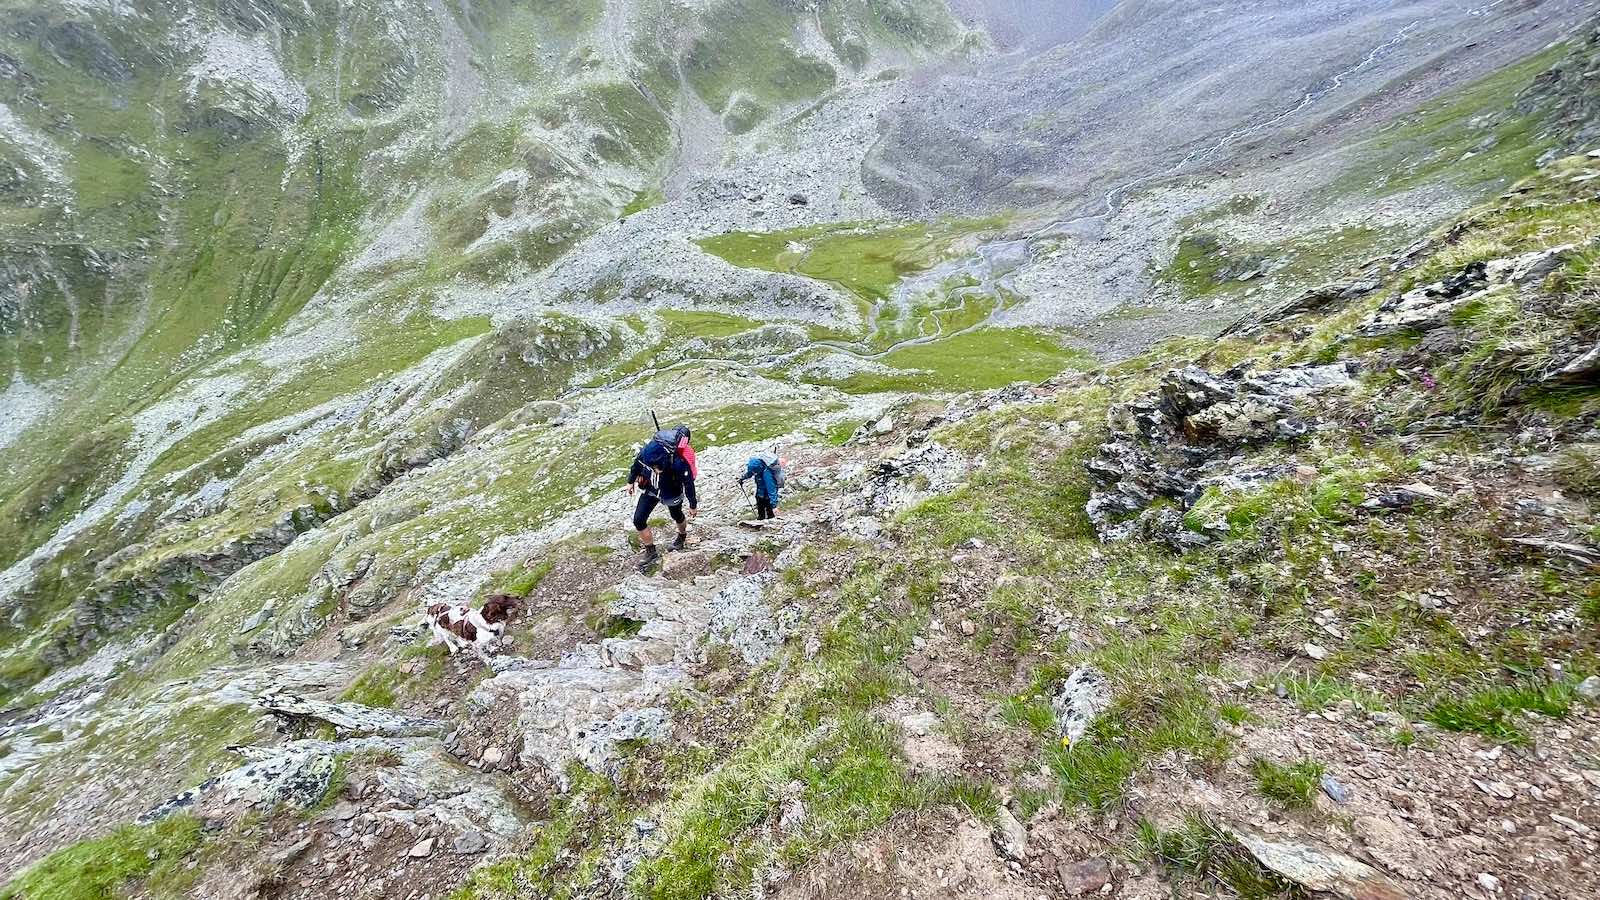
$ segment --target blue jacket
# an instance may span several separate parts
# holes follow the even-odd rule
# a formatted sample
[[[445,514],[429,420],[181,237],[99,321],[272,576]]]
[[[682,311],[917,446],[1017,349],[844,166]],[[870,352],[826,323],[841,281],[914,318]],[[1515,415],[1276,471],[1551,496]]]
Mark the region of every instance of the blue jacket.
[[[756,496],[767,499],[773,507],[778,505],[780,492],[774,481],[770,470],[762,459],[756,457],[748,460],[745,474],[739,479],[741,483],[754,477],[756,485]]]

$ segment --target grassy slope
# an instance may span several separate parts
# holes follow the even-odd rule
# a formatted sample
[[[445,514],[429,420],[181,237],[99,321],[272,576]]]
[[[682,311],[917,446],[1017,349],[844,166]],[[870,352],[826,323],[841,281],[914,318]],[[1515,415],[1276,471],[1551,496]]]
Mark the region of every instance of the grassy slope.
[[[527,851],[478,873],[459,896],[565,895],[592,883],[640,814],[662,824],[667,840],[629,876],[630,894],[654,898],[697,898],[741,892],[769,865],[797,866],[898,816],[950,807],[988,816],[999,792],[1016,795],[1023,815],[1057,802],[1068,811],[1122,814],[1129,786],[1175,764],[1214,783],[1234,783],[1287,810],[1309,810],[1325,763],[1313,758],[1242,757],[1233,730],[1300,704],[1313,710],[1341,702],[1510,742],[1526,741],[1528,729],[1572,715],[1574,681],[1600,667],[1592,636],[1561,625],[1573,614],[1600,622],[1600,578],[1566,576],[1555,562],[1497,557],[1478,500],[1386,519],[1360,515],[1355,507],[1383,485],[1415,479],[1424,465],[1460,467],[1460,454],[1492,452],[1493,437],[1402,442],[1406,424],[1446,411],[1513,428],[1521,421],[1566,422],[1525,393],[1520,403],[1495,406],[1486,391],[1458,392],[1392,383],[1403,342],[1367,348],[1366,382],[1338,415],[1374,423],[1295,447],[1268,448],[1262,456],[1315,474],[1282,479],[1258,495],[1209,499],[1198,513],[1225,517],[1233,529],[1220,544],[1182,557],[1145,542],[1099,545],[1082,512],[1090,484],[1081,464],[1103,439],[1106,408],[1151,389],[1166,369],[1194,359],[1217,367],[1282,355],[1318,357],[1378,302],[1376,298],[1324,322],[1306,339],[1276,333],[1256,342],[1178,341],[1066,387],[1047,403],[1002,409],[935,432],[945,444],[988,459],[965,486],[909,511],[892,527],[887,550],[843,540],[809,550],[773,598],[809,609],[821,650],[809,657],[793,642],[769,673],[724,696],[685,698],[678,712],[684,731],[698,735],[698,716],[737,723],[728,742],[642,748],[618,780],[582,778]],[[862,714],[904,695],[943,711],[941,724],[976,752],[995,741],[994,725],[955,719],[928,679],[911,679],[903,665],[916,637],[940,641],[930,622],[954,614],[972,619],[976,633],[941,652],[967,654],[997,683],[1023,685],[998,705],[999,719],[1029,735],[1034,756],[1009,759],[999,782],[909,776],[882,721]],[[1277,896],[1286,890],[1206,818],[1173,829],[1146,823],[1129,835],[1126,853],[1187,879],[1250,896]],[[1061,743],[1046,701],[1067,672],[1086,662],[1107,673],[1114,690],[1113,706],[1078,743]],[[1571,237],[1561,230],[1497,232],[1494,221],[1533,215],[1560,222],[1563,206],[1535,193],[1527,211],[1490,214],[1460,241],[1495,240],[1501,253],[1527,252]],[[797,783],[809,816],[799,830],[775,835],[779,785]],[[1506,376],[1483,361],[1444,376],[1446,389]],[[1595,327],[1583,314],[1593,287],[1566,283],[1580,315],[1562,317],[1556,331]],[[1441,589],[1470,596],[1455,614],[1431,612],[1417,600]],[[1349,625],[1344,641],[1331,641],[1312,617],[1327,608]],[[962,600],[944,597],[956,548],[962,548]],[[1319,664],[1298,653],[1308,640],[1336,643],[1338,651]],[[1468,320],[1473,342],[1499,342],[1499,328]],[[1471,638],[1468,622],[1489,622],[1494,642]],[[1557,169],[1544,184],[1559,194],[1567,170]],[[1249,676],[1241,665],[1290,660]],[[1067,636],[1049,624],[1063,614],[1075,624]],[[1391,735],[1398,747],[1416,739],[1403,727]],[[1538,347],[1498,350],[1538,358]],[[1565,676],[1540,676],[1556,661]],[[1600,408],[1591,387],[1586,415]],[[1378,676],[1362,689],[1355,674]]]
[[[907,310],[885,305],[897,283],[955,255],[959,241],[991,235],[1005,223],[1001,218],[887,225],[851,224],[823,225],[766,233],[731,233],[703,239],[699,244],[708,252],[739,266],[803,275],[832,284],[856,298],[864,310],[880,309],[870,331],[855,342],[870,351],[896,348],[880,360],[900,373],[863,372],[838,379],[808,377],[855,394],[894,391],[957,391],[997,387],[1019,380],[1039,380],[1071,365],[1081,365],[1086,355],[1063,346],[1058,338],[1044,330],[991,328],[971,330],[1011,297],[952,299],[950,292],[967,284],[955,279],[929,296],[916,298]],[[929,343],[896,345],[914,338],[945,336]],[[820,338],[850,338],[825,331],[814,335]]]
[[[137,878],[144,880],[146,890],[166,892],[185,884],[183,862],[201,843],[201,823],[192,817],[176,816],[152,826],[124,827],[103,838],[78,844],[51,855],[0,891],[0,898],[7,900],[96,900],[123,895]]]
[[[1592,621],[1600,611],[1593,579],[1572,580],[1534,560],[1514,566],[1501,611],[1533,618],[1493,648],[1477,644],[1441,617],[1392,599],[1473,582],[1477,569],[1422,566],[1441,542],[1480,558],[1488,542],[1476,510],[1443,511],[1388,524],[1359,519],[1352,510],[1373,484],[1413,477],[1417,460],[1383,433],[1354,436],[1349,446],[1311,446],[1293,457],[1319,473],[1312,481],[1278,483],[1261,501],[1218,496],[1208,502],[1239,530],[1220,546],[1180,560],[1138,543],[1103,553],[1078,515],[1087,487],[1078,462],[1094,445],[1107,403],[1146,390],[1165,367],[1197,356],[1214,365],[1276,353],[1318,359],[1355,346],[1343,337],[1365,306],[1328,319],[1304,342],[1278,336],[1259,345],[1173,344],[1108,372],[1107,383],[1074,387],[1045,407],[997,412],[941,433],[941,439],[971,452],[991,452],[991,463],[957,495],[932,501],[904,517],[895,532],[902,553],[885,560],[866,547],[829,547],[834,563],[806,567],[785,586],[791,598],[824,603],[838,615],[822,629],[823,651],[811,660],[790,659],[799,674],[778,698],[745,696],[756,729],[734,746],[682,753],[659,808],[675,832],[664,853],[637,872],[633,887],[646,896],[704,897],[714,889],[740,888],[770,858],[798,863],[903,811],[954,804],[981,814],[993,808],[993,785],[929,783],[908,777],[893,753],[892,736],[862,713],[893,695],[911,689],[898,665],[928,620],[928,609],[952,548],[981,536],[1023,581],[989,582],[973,646],[1040,663],[1010,706],[1020,727],[1045,724],[1037,709],[1050,685],[1075,662],[1093,661],[1112,677],[1119,703],[1082,746],[1064,748],[1041,733],[1038,752],[1055,779],[1046,792],[1018,792],[1030,808],[1059,798],[1073,808],[1111,806],[1151,760],[1171,749],[1188,752],[1204,767],[1233,752],[1223,726],[1251,715],[1239,700],[1214,693],[1236,647],[1285,654],[1318,633],[1307,613],[1331,604],[1360,625],[1348,649],[1318,665],[1299,664],[1279,678],[1290,697],[1309,706],[1338,698],[1398,707],[1439,725],[1516,741],[1523,735],[1522,711],[1564,716],[1574,701],[1569,687],[1527,677],[1552,658],[1578,673],[1595,669],[1593,651],[1542,627],[1575,609]],[[1497,365],[1508,354],[1528,358],[1563,332],[1516,303],[1470,313],[1465,319],[1476,353],[1444,365],[1437,393],[1382,367],[1367,382],[1371,407],[1393,430],[1437,412],[1511,417],[1592,415],[1600,402],[1592,389],[1514,391],[1521,372]],[[469,892],[489,896],[591,876],[605,843],[629,826],[642,795],[623,784],[584,782],[526,855],[482,874]],[[1444,255],[1501,255],[1596,233],[1592,216],[1547,184],[1549,208],[1492,213],[1472,232],[1425,265],[1444,273],[1458,262]],[[815,823],[790,842],[771,844],[755,827],[773,813],[775,801],[764,785],[800,780]],[[1062,644],[1040,625],[1044,604],[1072,609],[1089,628],[1111,635],[1129,618],[1144,624],[1139,634],[1087,650]],[[1593,328],[1591,259],[1584,258],[1561,274],[1567,295],[1583,299],[1564,321]],[[1199,828],[1180,834],[1141,831],[1143,851],[1162,861],[1184,858],[1182,843],[1219,841]],[[1257,766],[1260,787],[1280,800],[1295,797],[1313,759],[1278,768]],[[1417,683],[1386,696],[1364,694],[1352,685],[1352,672],[1399,671]],[[438,516],[405,538],[431,550],[423,536],[463,537],[455,524]],[[1448,465],[1457,444],[1427,450]],[[1049,423],[1075,437],[1040,439]],[[284,585],[303,584],[312,567],[287,576]],[[1332,558],[1342,581],[1320,577]],[[1334,554],[1335,543],[1359,548],[1355,555]],[[1379,581],[1396,568],[1406,573],[1395,582]],[[1252,694],[1244,704],[1272,703]]]
[[[1180,558],[1140,542],[1108,548],[1098,545],[1081,513],[1088,486],[1079,462],[1099,443],[1106,404],[1147,390],[1167,367],[1198,357],[1215,366],[1287,351],[1316,354],[1325,332],[1305,346],[1279,334],[1260,344],[1172,344],[1109,371],[1107,382],[1066,389],[1053,403],[988,414],[935,435],[951,445],[988,454],[989,464],[955,495],[930,501],[902,518],[894,557],[908,567],[909,586],[876,598],[883,607],[917,603],[922,578],[938,578],[952,549],[980,537],[998,558],[986,600],[968,613],[978,624],[971,651],[1035,667],[1028,688],[1005,705],[1014,723],[1039,729],[1039,755],[1054,778],[1046,787],[1016,788],[1026,813],[1055,800],[1074,810],[1118,807],[1130,782],[1170,751],[1186,754],[1191,766],[1213,773],[1238,752],[1226,727],[1253,718],[1252,707],[1271,707],[1274,681],[1307,705],[1351,697],[1371,709],[1389,708],[1448,730],[1474,731],[1512,742],[1526,739],[1525,713],[1561,719],[1574,709],[1573,682],[1600,667],[1593,639],[1562,625],[1565,615],[1600,616],[1600,579],[1562,575],[1559,564],[1536,559],[1502,562],[1497,591],[1476,590],[1464,618],[1523,623],[1487,643],[1473,640],[1451,621],[1408,600],[1444,586],[1484,585],[1484,512],[1469,506],[1380,521],[1355,515],[1354,507],[1378,485],[1416,477],[1420,462],[1491,449],[1463,436],[1402,450],[1393,430],[1443,409],[1493,420],[1567,421],[1571,413],[1544,410],[1533,393],[1515,405],[1495,406],[1492,392],[1429,392],[1416,385],[1396,391],[1380,361],[1354,405],[1384,428],[1283,452],[1318,475],[1309,481],[1288,479],[1230,509],[1237,530],[1218,546]],[[749,860],[749,794],[711,792],[698,798],[679,838],[698,860],[718,854],[740,872]],[[1106,672],[1115,687],[1115,704],[1081,743],[1065,747],[1053,736],[1045,700],[1067,670],[1086,661]],[[1291,654],[1310,639],[1328,641],[1310,615],[1328,607],[1355,626],[1349,639],[1326,663],[1296,662],[1239,696],[1217,688],[1233,677],[1234,660]],[[1247,768],[1263,798],[1292,807],[1306,804],[1322,767],[1317,760],[1253,760]],[[669,851],[635,884],[645,896],[701,896],[741,883],[700,879]],[[1198,842],[1208,852],[1225,852],[1220,836],[1193,830],[1171,834],[1146,829],[1134,851],[1170,866],[1184,858],[1172,842]],[[1562,241],[1567,233],[1526,233],[1498,240],[1501,253],[1525,252]],[[902,623],[873,622],[872,641],[893,659],[906,644]],[[1198,872],[1203,879],[1243,891],[1261,872],[1220,866]],[[875,798],[850,795],[851,804],[915,808],[891,781],[874,784]],[[1446,375],[1446,386],[1510,377],[1482,360]],[[1040,619],[1045,609],[1068,613],[1089,642],[1055,635]],[[1539,348],[1499,343],[1500,327],[1472,320],[1475,338],[1535,359]],[[1585,288],[1572,285],[1579,315],[1560,320],[1566,328],[1587,328]],[[1353,673],[1378,674],[1381,696],[1351,688]],[[657,890],[658,871],[673,871],[688,891]],[[892,666],[883,674],[902,691],[916,691]],[[1560,680],[1541,678],[1551,661],[1563,664]],[[737,769],[719,768],[696,784],[709,784]],[[1591,387],[1583,408],[1592,416],[1600,401]],[[854,834],[848,826],[829,834],[836,841]],[[1559,191],[1561,171],[1544,182]],[[756,851],[784,855],[786,844]],[[1340,320],[1371,310],[1375,299]],[[968,785],[968,797],[993,788]]]
[[[810,685],[839,685],[820,706],[790,711],[791,695],[729,698],[760,726],[752,736],[666,769],[677,785],[661,800],[629,779],[583,783],[526,855],[479,874],[461,896],[500,897],[527,890],[562,892],[586,885],[640,808],[664,817],[672,833],[662,853],[636,869],[629,886],[642,897],[698,897],[743,890],[769,860],[796,864],[896,814],[948,803],[983,814],[997,786],[973,783],[912,789],[855,710],[919,688],[897,667],[915,635],[927,636],[928,606],[953,549],[980,537],[1004,574],[974,610],[973,652],[1016,662],[1031,685],[1002,704],[1007,721],[1034,731],[1050,782],[1013,787],[1025,813],[1059,801],[1070,810],[1118,808],[1131,781],[1174,751],[1214,778],[1238,752],[1229,730],[1274,712],[1273,688],[1308,710],[1340,703],[1518,743],[1536,723],[1572,714],[1575,680],[1600,668],[1592,624],[1600,621],[1600,579],[1568,575],[1556,561],[1496,556],[1490,520],[1500,512],[1467,503],[1390,519],[1363,518],[1355,507],[1379,486],[1417,478],[1421,466],[1460,466],[1461,454],[1488,453],[1497,439],[1463,432],[1419,445],[1400,440],[1407,425],[1444,412],[1511,429],[1526,421],[1557,426],[1600,411],[1596,389],[1529,386],[1554,344],[1596,327],[1593,253],[1578,255],[1554,280],[1562,300],[1554,312],[1533,292],[1461,316],[1471,353],[1438,361],[1437,382],[1404,376],[1393,360],[1409,346],[1405,336],[1377,344],[1349,339],[1350,328],[1392,292],[1474,261],[1594,239],[1600,224],[1591,204],[1571,196],[1575,163],[1555,167],[1513,202],[1471,217],[1472,226],[1371,299],[1323,320],[1301,339],[1278,333],[1256,342],[1175,341],[1060,393],[1053,403],[990,413],[937,433],[939,440],[989,459],[967,486],[905,514],[893,535],[893,564],[862,547],[839,542],[790,573],[782,597],[819,610],[824,650],[814,662],[793,659],[792,690],[803,698]],[[1231,533],[1219,545],[1180,558],[1142,542],[1100,547],[1081,512],[1089,484],[1079,463],[1098,445],[1108,404],[1149,390],[1163,371],[1192,359],[1218,368],[1244,360],[1336,358],[1341,353],[1367,354],[1365,384],[1342,415],[1373,424],[1328,440],[1264,454],[1315,474],[1281,480],[1256,496],[1209,495],[1194,516],[1227,520]],[[1211,821],[1197,816],[1173,831],[1143,822],[1127,851],[1185,879],[1248,896],[1278,896],[1288,888],[1251,862]],[[1111,677],[1116,702],[1082,742],[1068,746],[1056,741],[1046,700],[1063,674],[1091,662]],[[1318,759],[1250,759],[1244,773],[1262,798],[1287,808],[1307,808],[1325,767]],[[1311,615],[1325,608],[1354,625],[1336,653],[1321,663],[1300,658],[1238,692],[1225,691],[1238,660],[1296,657],[1307,641],[1329,641]],[[788,840],[767,837],[775,800],[762,786],[797,777],[819,822]],[[814,772],[791,769],[785,744],[822,732],[853,742]],[[1493,642],[1474,641],[1452,616],[1431,612],[1417,599],[1442,590],[1472,594],[1462,619],[1488,623]],[[1092,641],[1056,636],[1041,617],[1067,612]],[[1594,489],[1580,460],[1564,468],[1574,491]],[[645,748],[635,762],[642,772],[674,751]],[[1416,732],[1403,726],[1390,735],[1396,746],[1411,747]],[[746,246],[739,260],[772,259],[769,249]],[[1588,637],[1563,625],[1573,616],[1590,623]],[[1378,675],[1377,690],[1359,687],[1356,676]],[[845,666],[812,681],[811,667]],[[704,703],[679,712],[694,721]],[[1540,676],[1560,662],[1560,678]],[[850,650],[833,661],[829,646]]]
[[[1380,129],[1377,134],[1354,147],[1355,161],[1313,198],[1335,203],[1354,197],[1384,197],[1429,184],[1442,184],[1466,191],[1468,196],[1482,197],[1534,172],[1536,160],[1556,143],[1556,137],[1543,133],[1541,111],[1533,107],[1519,113],[1514,102],[1537,76],[1564,58],[1570,50],[1560,43],[1498,71]],[[1261,198],[1240,196],[1181,222],[1184,231],[1171,260],[1155,274],[1187,297],[1236,300],[1266,279],[1238,280],[1241,275],[1258,271],[1280,281],[1303,285],[1321,282],[1349,269],[1362,260],[1405,243],[1405,235],[1359,226],[1294,237],[1283,242],[1255,244],[1232,241],[1212,223],[1230,216],[1249,216],[1259,209]]]

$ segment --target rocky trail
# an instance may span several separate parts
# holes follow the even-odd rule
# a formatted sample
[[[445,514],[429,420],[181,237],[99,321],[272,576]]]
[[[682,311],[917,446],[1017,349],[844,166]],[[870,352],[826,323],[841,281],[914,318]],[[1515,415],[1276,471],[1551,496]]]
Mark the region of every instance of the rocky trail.
[[[667,553],[659,575],[590,582],[606,599],[596,607],[598,640],[572,643],[556,656],[534,657],[517,654],[525,643],[551,652],[569,643],[541,636],[550,621],[516,627],[487,672],[466,652],[444,663],[461,678],[446,679],[461,693],[440,692],[419,716],[353,702],[319,699],[349,683],[351,662],[293,664],[253,673],[210,695],[184,698],[183,703],[246,702],[288,739],[277,744],[229,749],[247,762],[155,805],[138,819],[147,825],[177,814],[194,815],[216,828],[279,810],[309,810],[312,817],[270,825],[262,848],[244,873],[232,872],[218,896],[321,897],[326,874],[338,871],[344,896],[422,898],[460,879],[462,867],[516,847],[553,797],[571,789],[574,767],[605,777],[616,777],[627,747],[656,743],[670,736],[672,699],[707,672],[706,656],[722,647],[750,668],[764,664],[791,635],[800,615],[796,608],[771,609],[766,598],[774,578],[792,564],[799,545],[774,558],[756,548],[822,528],[815,510],[801,509],[761,529],[743,525],[724,508],[697,522],[689,550]],[[425,633],[403,625],[390,631],[385,643],[403,649],[424,640]],[[878,504],[881,511],[900,507],[904,496]],[[358,779],[347,773],[351,765],[364,770]]]

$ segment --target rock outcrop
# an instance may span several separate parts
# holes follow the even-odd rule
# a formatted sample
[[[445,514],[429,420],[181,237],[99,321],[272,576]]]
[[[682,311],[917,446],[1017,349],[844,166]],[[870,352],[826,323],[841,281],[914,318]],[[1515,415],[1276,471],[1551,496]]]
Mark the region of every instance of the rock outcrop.
[[[1296,407],[1303,398],[1353,385],[1353,371],[1349,363],[1290,367],[1254,374],[1244,367],[1217,374],[1192,366],[1167,373],[1157,391],[1113,408],[1109,414],[1111,437],[1085,465],[1096,483],[1085,509],[1102,541],[1123,540],[1141,533],[1157,536],[1178,550],[1209,543],[1209,536],[1186,527],[1179,511],[1194,506],[1209,485],[1239,489],[1277,477],[1276,471],[1251,469],[1246,461],[1234,459],[1237,452],[1279,440],[1294,441],[1307,435],[1315,422]],[[1164,499],[1169,505],[1151,508]]]

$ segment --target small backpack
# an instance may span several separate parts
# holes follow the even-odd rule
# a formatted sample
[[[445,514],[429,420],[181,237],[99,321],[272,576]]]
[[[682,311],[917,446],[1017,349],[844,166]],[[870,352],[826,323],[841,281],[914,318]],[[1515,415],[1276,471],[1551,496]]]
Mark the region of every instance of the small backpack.
[[[774,486],[779,489],[784,488],[786,476],[781,459],[774,453],[763,453],[758,458],[763,464],[771,475]]]
[[[698,468],[696,454],[690,443],[691,432],[688,426],[680,425],[673,431],[678,439],[675,448],[677,455],[681,456],[687,464],[692,478],[698,479]]]

